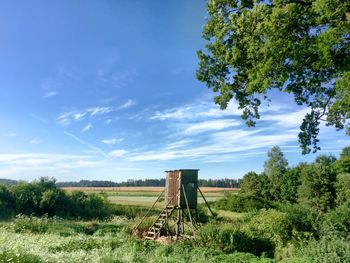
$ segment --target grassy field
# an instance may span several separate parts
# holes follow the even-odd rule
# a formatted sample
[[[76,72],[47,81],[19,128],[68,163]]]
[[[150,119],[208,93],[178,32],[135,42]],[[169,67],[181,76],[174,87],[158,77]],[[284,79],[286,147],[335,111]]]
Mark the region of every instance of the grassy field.
[[[106,196],[111,203],[123,205],[143,206],[148,207],[152,205],[160,194],[164,189],[164,187],[66,187],[62,189],[70,192],[73,191],[83,191],[87,193],[95,193],[100,194]],[[217,200],[225,196],[226,193],[236,192],[240,189],[234,188],[226,188],[206,187],[201,188],[201,190],[209,202]],[[204,201],[202,197],[198,193],[198,203],[203,203]],[[157,202],[157,207],[161,207],[165,204],[162,202]]]

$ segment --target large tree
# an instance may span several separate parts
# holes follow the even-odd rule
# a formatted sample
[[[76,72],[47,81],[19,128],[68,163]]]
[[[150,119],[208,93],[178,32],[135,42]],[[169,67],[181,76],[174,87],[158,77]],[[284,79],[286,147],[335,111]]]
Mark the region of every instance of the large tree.
[[[197,78],[205,83],[210,88],[219,93],[215,98],[215,102],[223,109],[227,107],[228,102],[232,99],[236,100],[243,111],[242,117],[246,120],[248,126],[254,126],[255,122],[259,117],[259,107],[264,99],[268,100],[267,93],[270,89],[274,89],[293,94],[296,104],[308,106],[311,111],[306,114],[300,126],[299,140],[303,154],[318,150],[318,141],[319,125],[321,121],[325,121],[327,125],[333,125],[338,129],[345,128],[350,136],[349,120],[350,116],[350,0],[336,0],[230,0],[209,0],[207,6],[209,17],[203,31],[203,36],[208,42],[206,49],[198,52],[199,62],[199,68],[197,72]]]
[[[284,155],[282,151],[279,146],[274,146],[268,153],[268,159],[264,164],[264,173],[268,176],[270,183],[270,193],[273,199],[278,200],[281,198],[281,187],[283,182],[283,178],[288,166],[288,162]]]
[[[323,155],[316,158],[314,163],[308,166],[303,167],[301,174],[301,184],[298,190],[298,194],[299,202],[312,208],[322,213],[326,212],[330,209],[334,207],[335,203],[336,195],[334,184],[336,181],[336,172],[333,166],[336,159],[332,156]]]

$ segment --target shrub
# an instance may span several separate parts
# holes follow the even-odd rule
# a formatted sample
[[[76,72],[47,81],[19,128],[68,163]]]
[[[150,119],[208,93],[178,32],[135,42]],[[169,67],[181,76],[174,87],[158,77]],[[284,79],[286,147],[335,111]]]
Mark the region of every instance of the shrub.
[[[324,218],[321,230],[321,234],[325,237],[329,238],[338,237],[349,238],[350,236],[350,204],[349,202],[327,213]]]
[[[297,204],[280,204],[278,208],[278,210],[287,214],[290,221],[292,225],[294,231],[299,232],[305,232],[309,233],[309,235],[317,237],[320,226],[319,227],[321,219],[320,215],[310,208]]]
[[[8,218],[9,217],[13,215],[15,207],[14,205],[15,203],[15,199],[13,195],[5,185],[0,185],[0,219]]]
[[[231,225],[221,225],[209,224],[202,227],[198,232],[196,236],[196,243],[201,246],[207,247],[220,250],[227,253],[231,253],[235,251],[242,252],[246,252],[251,253],[255,255],[260,255],[264,254],[269,256],[273,256],[274,247],[272,243],[268,240],[264,238],[258,237],[253,237],[238,229],[238,228]]]
[[[265,200],[256,196],[250,195],[241,194],[237,194],[235,195],[231,195],[227,197],[216,202],[215,207],[219,209],[231,211],[236,212],[248,212],[264,208],[270,208],[271,204]]]
[[[350,244],[348,241],[337,238],[330,240],[324,238],[318,241],[314,241],[310,242],[307,246],[301,246],[294,257],[292,262],[299,262],[316,263],[320,262],[325,263],[339,263],[350,262]]]
[[[264,238],[269,240],[273,242],[277,246],[285,245],[287,241],[289,241],[292,235],[292,223],[287,213],[281,212],[275,210],[269,209],[271,210],[262,210],[254,214],[250,219],[248,223],[244,227],[249,234],[254,237]]]
[[[105,218],[111,215],[112,210],[107,200],[100,196],[96,194],[86,194],[81,191],[77,191],[70,194],[67,199],[68,200],[67,209],[67,215],[74,217],[78,217],[88,219],[101,218],[99,219]]]
[[[13,223],[13,227],[14,231],[18,233],[25,232],[29,232],[38,234],[39,233],[43,233],[47,232],[48,228],[48,222],[49,222],[48,218],[44,217],[40,218],[34,217],[29,217],[22,215],[18,215],[20,216],[17,216]]]
[[[334,186],[336,191],[336,201],[338,205],[341,205],[350,200],[350,173],[342,173],[337,175],[336,182]]]

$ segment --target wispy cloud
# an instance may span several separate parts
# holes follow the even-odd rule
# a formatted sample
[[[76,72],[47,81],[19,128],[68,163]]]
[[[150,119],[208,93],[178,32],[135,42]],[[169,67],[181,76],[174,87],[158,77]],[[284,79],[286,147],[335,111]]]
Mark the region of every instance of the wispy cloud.
[[[42,142],[42,141],[37,139],[33,139],[29,141],[29,144],[41,144]]]
[[[121,138],[112,138],[110,139],[104,139],[100,141],[103,143],[109,145],[113,145],[119,143],[125,139]]]
[[[45,118],[44,117],[37,114],[31,113],[30,116],[34,119],[42,123],[48,124],[46,123],[50,122]]]
[[[138,103],[134,100],[129,99],[128,101],[121,105],[116,108],[116,110],[120,110],[129,108],[137,104]]]
[[[166,149],[170,150],[173,149],[182,148],[188,145],[192,142],[192,140],[184,139],[182,140],[181,140],[171,143],[169,143],[166,145]]]
[[[73,134],[66,131],[64,131],[64,134],[72,138],[79,143],[94,151],[95,151],[100,154],[104,157],[108,159],[110,159],[110,157],[101,149],[93,145],[78,137]]]
[[[219,119],[221,120],[216,120],[206,121],[190,124],[188,126],[185,130],[184,132],[188,134],[194,133],[198,133],[215,130],[220,130],[231,127],[240,125],[241,123],[237,121],[230,119]]]
[[[49,91],[45,92],[42,96],[42,98],[49,98],[57,95],[59,93],[57,91],[53,90],[54,91]]]
[[[87,124],[82,130],[82,132],[85,132],[91,129],[93,126],[92,124]]]
[[[269,113],[262,115],[261,120],[264,121],[268,121],[274,124],[274,125],[278,125],[284,127],[297,127],[301,124],[304,117],[310,110],[308,108],[304,108],[293,112],[290,111],[281,113],[273,114],[269,114]]]
[[[119,149],[121,150],[115,150],[110,152],[109,155],[112,157],[121,157],[123,156],[128,152],[124,150]]]
[[[109,124],[111,121],[110,117],[112,113],[125,109],[127,109],[137,104],[135,100],[129,99],[124,103],[118,106],[114,107],[108,106],[109,107],[103,106],[98,106],[87,108],[83,110],[76,110],[65,112],[62,113],[58,115],[57,120],[58,123],[63,126],[66,126],[73,122],[78,121],[80,121],[88,119],[96,118],[104,116],[104,119],[106,115],[107,117],[106,124]]]
[[[15,133],[11,132],[9,133],[5,133],[1,136],[8,137],[15,137],[18,135]]]
[[[264,129],[247,131],[245,130],[236,130],[221,132],[217,132],[211,135],[207,141],[199,145],[190,145],[192,146],[184,149],[167,148],[144,152],[134,153],[128,156],[129,161],[144,161],[167,160],[171,160],[183,158],[193,158],[201,160],[205,160],[210,156],[215,159],[219,155],[233,153],[244,152],[252,150],[269,148],[275,145],[283,145],[296,140],[296,136],[295,133],[287,133],[278,135],[276,134],[266,134]]]

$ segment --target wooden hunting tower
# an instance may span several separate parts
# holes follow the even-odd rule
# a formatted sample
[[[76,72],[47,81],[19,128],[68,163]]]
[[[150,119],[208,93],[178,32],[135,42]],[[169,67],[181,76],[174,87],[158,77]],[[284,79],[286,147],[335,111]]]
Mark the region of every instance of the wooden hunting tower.
[[[197,199],[198,177],[198,169],[182,169],[178,170],[166,171],[166,186],[165,193],[166,199],[165,197],[166,206],[173,207],[177,209],[187,209],[187,205],[189,209],[197,209]]]
[[[182,169],[176,170],[166,171],[166,184],[165,188],[151,207],[138,225],[134,227],[135,232],[159,200],[161,200],[161,196],[165,193],[165,207],[151,226],[146,234],[145,239],[156,240],[161,234],[172,235],[171,227],[169,227],[169,222],[173,222],[175,226],[175,230],[173,233],[178,238],[185,237],[185,229],[189,229],[185,227],[185,223],[192,231],[193,235],[195,234],[195,230],[198,226],[197,195],[198,191],[200,193],[213,216],[214,216],[204,196],[198,186],[198,169]]]

